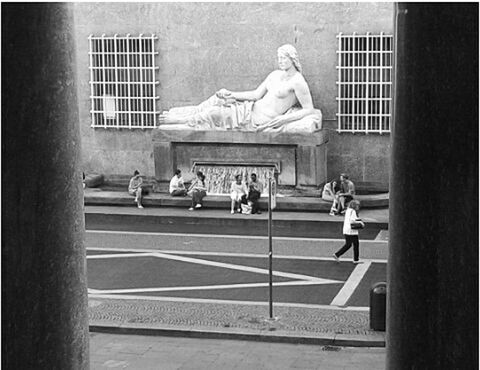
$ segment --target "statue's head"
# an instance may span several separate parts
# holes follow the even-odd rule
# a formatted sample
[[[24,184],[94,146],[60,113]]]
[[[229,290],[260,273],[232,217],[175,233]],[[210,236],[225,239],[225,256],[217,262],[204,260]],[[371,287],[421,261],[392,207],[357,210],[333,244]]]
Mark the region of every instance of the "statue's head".
[[[293,45],[289,44],[286,44],[278,48],[277,52],[290,58],[295,68],[302,74],[302,70],[297,51]]]

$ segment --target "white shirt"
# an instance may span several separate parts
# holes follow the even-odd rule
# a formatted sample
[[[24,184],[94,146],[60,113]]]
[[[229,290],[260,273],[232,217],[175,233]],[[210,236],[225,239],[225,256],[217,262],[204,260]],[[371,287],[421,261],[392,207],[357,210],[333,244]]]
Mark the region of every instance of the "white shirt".
[[[231,190],[231,194],[239,195],[243,195],[248,193],[248,190],[245,183],[238,184],[235,180],[233,183],[232,181],[230,192]]]
[[[174,175],[170,182],[169,188],[169,192],[171,193],[175,190],[178,190],[185,189],[184,182],[182,177],[179,178],[177,175]]]
[[[343,229],[343,234],[346,235],[358,235],[359,233],[357,229],[351,229],[351,222],[352,222],[358,219],[358,217],[355,210],[351,208],[347,208],[345,214]]]

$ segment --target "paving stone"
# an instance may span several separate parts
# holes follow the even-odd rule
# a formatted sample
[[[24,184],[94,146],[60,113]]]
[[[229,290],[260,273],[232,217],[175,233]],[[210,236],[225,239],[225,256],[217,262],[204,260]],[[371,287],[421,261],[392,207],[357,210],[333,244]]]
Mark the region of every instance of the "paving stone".
[[[298,334],[313,334],[317,333],[348,334],[356,336],[373,336],[377,339],[382,338],[382,334],[369,329],[369,314],[365,311],[354,311],[298,307],[292,308],[279,307],[275,308],[275,313],[280,319],[274,323],[266,320],[268,307],[251,305],[235,305],[233,310],[231,304],[152,301],[140,300],[131,301],[108,299],[96,299],[102,303],[89,308],[89,313],[91,325],[99,323],[128,324],[141,324],[146,327],[152,324],[158,325],[163,324],[175,327],[188,327],[192,328],[203,327],[213,328],[253,329],[264,333],[287,332]]]
[[[303,345],[295,344],[254,342],[230,340],[220,340],[129,335],[98,334],[90,338],[90,345],[92,349],[105,342],[104,336],[110,338],[112,343],[116,343],[115,349],[108,356],[95,354],[95,351],[91,351],[91,369],[123,368],[144,370],[153,369],[171,370],[169,369],[207,369],[211,370],[248,369],[260,370],[265,369],[281,370],[286,369],[323,369],[327,370],[342,369],[362,369],[377,370],[385,368],[386,348],[353,348],[339,347],[334,351],[325,350],[326,346]],[[137,341],[146,347],[151,347],[144,355],[119,353],[122,345],[130,346],[133,341]]]

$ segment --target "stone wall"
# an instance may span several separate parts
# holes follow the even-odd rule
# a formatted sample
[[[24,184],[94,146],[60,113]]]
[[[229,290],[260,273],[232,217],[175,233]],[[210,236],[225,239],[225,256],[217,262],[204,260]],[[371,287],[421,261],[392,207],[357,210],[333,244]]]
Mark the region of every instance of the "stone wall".
[[[156,62],[159,67],[158,78],[160,82],[157,92],[159,97],[158,110],[165,110],[175,106],[197,104],[223,86],[233,90],[255,89],[276,65],[276,48],[285,43],[294,44],[298,50],[305,77],[310,85],[315,107],[322,109],[325,126],[336,128],[336,54],[338,33],[393,32],[393,3],[289,3],[74,3],[79,107],[83,151],[82,160],[85,172],[101,172],[107,176],[129,174],[136,168],[149,177],[154,175],[153,149],[150,130],[123,130],[91,128],[88,46],[88,35],[156,34],[159,38],[157,42],[158,57]],[[354,146],[360,150],[369,150],[364,154],[349,150],[347,135],[333,135],[329,148],[329,174],[345,170],[354,173],[366,181],[388,181],[389,135],[373,140],[363,135],[356,135]],[[380,153],[382,168],[368,169],[368,161],[351,159],[374,156],[376,151]]]

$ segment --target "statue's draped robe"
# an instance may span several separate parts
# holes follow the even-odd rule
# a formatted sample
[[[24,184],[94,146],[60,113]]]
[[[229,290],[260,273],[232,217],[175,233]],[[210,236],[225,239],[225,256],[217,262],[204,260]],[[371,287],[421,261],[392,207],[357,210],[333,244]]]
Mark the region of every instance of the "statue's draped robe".
[[[282,132],[314,132],[322,129],[322,115],[320,110],[315,110],[315,113],[307,116],[299,120],[278,126],[269,125],[270,118],[264,117],[259,117],[252,112],[255,101],[230,101],[213,96],[196,106],[192,106],[173,108],[167,114],[178,119],[186,120],[187,124],[164,124],[159,126],[160,129],[175,130],[217,130],[221,131],[232,130],[243,131]],[[302,108],[292,107],[285,114],[291,113]]]

